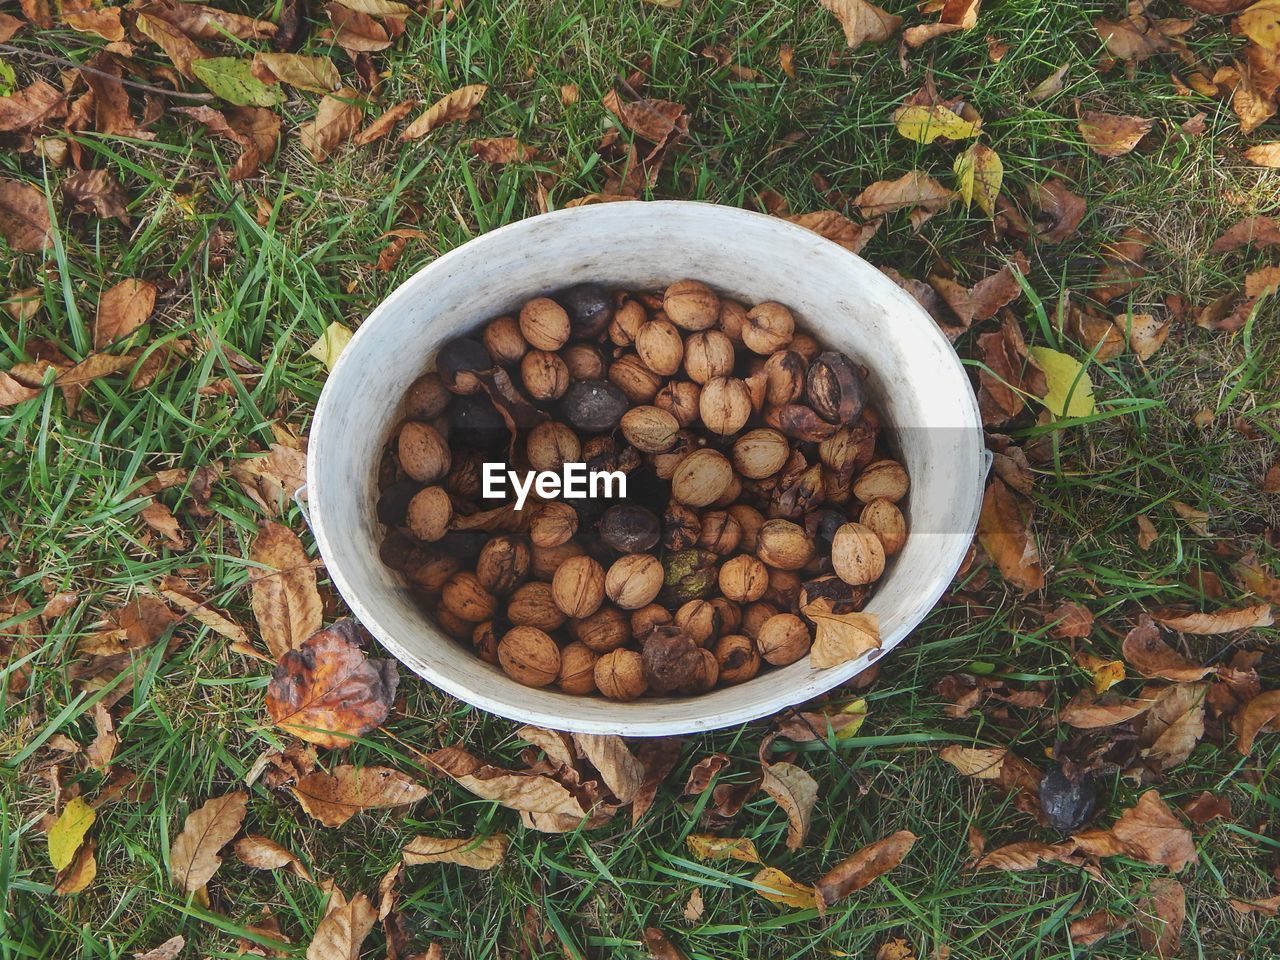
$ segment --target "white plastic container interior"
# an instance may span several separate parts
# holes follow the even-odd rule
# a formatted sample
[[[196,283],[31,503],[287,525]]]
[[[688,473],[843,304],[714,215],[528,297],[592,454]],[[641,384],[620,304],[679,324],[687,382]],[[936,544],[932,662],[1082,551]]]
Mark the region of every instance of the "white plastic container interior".
[[[596,204],[537,216],[479,236],[416,272],[372,313],[345,348],[323,389],[310,434],[307,474],[310,521],[322,558],[335,585],[358,620],[400,661],[437,687],[470,704],[510,719],[561,730],[641,736],[673,735],[734,725],[767,716],[823,693],[851,677],[902,642],[942,595],[963,560],[977,522],[986,464],[978,409],[971,385],[951,345],[913,299],[866,261],[808,230],[773,217],[729,207],[682,201]],[[879,616],[882,650],[835,668],[815,670],[804,660],[782,669],[767,669],[750,682],[691,697],[647,697],[624,703],[522,686],[437,629],[416,604],[404,582],[378,559],[383,530],[375,515],[378,464],[408,384],[425,370],[442,343],[520,305],[525,299],[589,280],[613,287],[654,290],[683,277],[699,278],[748,305],[765,300],[783,301],[816,337],[871,369],[869,391],[912,482],[904,509],[910,534],[878,584],[866,610]]]

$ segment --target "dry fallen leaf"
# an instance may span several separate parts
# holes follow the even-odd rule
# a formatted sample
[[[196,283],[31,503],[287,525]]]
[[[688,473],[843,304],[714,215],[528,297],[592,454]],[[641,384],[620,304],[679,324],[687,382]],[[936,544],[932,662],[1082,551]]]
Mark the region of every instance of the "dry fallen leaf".
[[[97,873],[96,850],[96,841],[90,838],[80,848],[71,864],[57,873],[53,887],[53,893],[62,896],[76,894],[87,888],[95,878]]]
[[[1060,92],[1063,86],[1063,81],[1069,69],[1070,64],[1065,64],[1051,73],[1028,93],[1028,99],[1034,102],[1040,102]]]
[[[978,372],[979,385],[978,399],[984,425],[990,427],[1002,424],[1023,413],[1028,404],[1028,399],[1042,397],[1048,393],[1048,384],[1043,372],[1031,357],[1018,325],[1012,314],[1006,314],[999,329],[981,334],[977,339],[977,346],[983,365]]]
[[[939,138],[957,141],[978,136],[982,128],[982,119],[966,120],[943,105],[934,103],[930,105],[908,104],[897,109],[892,116],[899,134],[913,142],[929,145]]]
[[[1258,733],[1265,729],[1271,730],[1275,725],[1273,721],[1280,716],[1280,690],[1263,692],[1250,700],[1231,721],[1237,737],[1237,749],[1243,756],[1249,756]]]
[[[6,96],[0,97],[0,133],[27,132],[43,124],[46,120],[65,115],[66,111],[64,94],[44,81],[37,79],[27,87],[13,91]]]
[[[620,737],[611,735],[573,734],[573,740],[589,763],[599,772],[604,783],[621,803],[629,803],[634,799],[644,780],[645,772],[643,766]]]
[[[1075,850],[1075,844],[1070,841],[1054,844],[1037,841],[1019,841],[989,851],[975,864],[975,869],[991,869],[1015,872],[1023,872],[1035,869],[1043,863],[1057,862],[1071,855]]]
[[[1157,878],[1150,883],[1150,895],[1137,902],[1138,917],[1135,923],[1140,946],[1153,955],[1156,960],[1170,960],[1180,955],[1182,929],[1185,922],[1185,891],[1181,883],[1170,878]]]
[[[0,234],[14,251],[38,253],[51,243],[51,225],[47,198],[44,192],[29,184],[7,179],[0,179]]]
[[[94,348],[100,351],[114,341],[128,335],[148,321],[154,308],[156,299],[156,287],[147,281],[132,278],[119,281],[100,296],[93,332]]]
[[[643,934],[645,944],[653,960],[688,960],[686,954],[670,941],[664,931],[656,927],[647,927]],[[665,0],[649,0],[649,2],[665,2]]]
[[[1037,545],[1029,526],[1030,508],[999,479],[993,479],[986,491],[976,534],[984,549],[996,564],[1004,578],[1025,593],[1044,588],[1044,574]]]
[[[929,212],[935,212],[947,206],[954,198],[955,194],[921,171],[913,170],[894,181],[879,181],[864,189],[853,201],[864,217],[873,217],[910,207],[919,207]]]
[[[316,163],[324,162],[338,146],[350,139],[359,127],[364,115],[363,98],[359,92],[349,87],[345,87],[322,98],[314,120],[303,123],[298,128],[299,138]],[[339,5],[330,3],[330,9]]]
[[[866,0],[819,0],[822,6],[834,14],[841,25],[848,47],[856,48],[865,42],[884,42],[896,33],[902,22],[901,16],[890,14]]]
[[[1220,254],[1232,251],[1248,245],[1267,246],[1280,245],[1280,223],[1268,216],[1252,216],[1239,221],[1223,233],[1210,248],[1210,254]]]
[[[865,887],[885,873],[897,867],[903,860],[918,838],[909,831],[903,830],[894,833],[863,848],[847,858],[823,876],[815,885],[818,905],[821,910],[843,899],[852,893]]]
[[[500,864],[505,854],[508,840],[505,834],[498,833],[484,838],[445,838],[420,835],[412,839],[402,850],[403,862],[408,865],[443,862],[452,863],[480,870],[492,870]]]
[[[817,800],[818,782],[806,771],[792,763],[780,762],[762,765],[762,788],[778,803],[788,818],[787,848],[795,850],[801,847],[808,832],[813,808]]]
[[[1148,690],[1146,695],[1154,701],[1152,709],[1143,716],[1138,743],[1142,749],[1142,758],[1161,771],[1167,771],[1187,760],[1204,735],[1207,685],[1202,683],[1179,683],[1157,690]]]
[[[134,954],[134,960],[175,960],[181,953],[186,943],[185,938],[180,934],[174,936],[148,951]]]
[[[333,92],[341,87],[341,81],[337,66],[328,56],[313,56],[265,51],[259,51],[254,56],[254,66],[264,68],[277,81],[301,89],[323,94]]]
[[[200,623],[222,636],[245,648],[250,648],[252,643],[246,631],[191,590],[183,580],[175,576],[167,576],[160,582],[159,591],[166,600]]]
[[[316,574],[297,536],[285,526],[269,521],[263,524],[250,552],[251,603],[260,633],[273,657],[279,661],[289,650],[298,648],[322,626],[322,606],[316,583]]]
[[[1265,143],[1257,144],[1248,148],[1244,152],[1244,158],[1254,165],[1270,168],[1280,168],[1280,141],[1272,141]]]
[[[339,765],[328,772],[316,771],[301,778],[290,789],[305,812],[326,826],[339,827],[356,814],[368,809],[395,807],[416,803],[431,792],[403,773],[386,767],[358,767],[351,765]]]
[[[144,523],[163,537],[170,548],[177,551],[185,551],[189,545],[177,519],[169,508],[159,501],[154,500],[138,514]]]
[[[752,878],[751,882],[756,888],[756,892],[763,898],[772,902],[801,909],[812,909],[818,905],[814,888],[796,883],[783,871],[774,867],[765,867]]]
[[[238,859],[248,867],[259,870],[273,870],[288,866],[297,876],[310,881],[312,876],[295,854],[268,837],[252,834],[248,834],[235,842],[233,849]]]
[[[1112,934],[1121,930],[1128,926],[1129,921],[1119,915],[1103,910],[1073,920],[1069,926],[1070,937],[1073,943],[1082,946],[1089,946]]]
[[[334,887],[324,916],[317,926],[305,955],[306,960],[358,960],[363,943],[377,921],[377,912],[366,895],[362,893],[358,894],[349,901]]]
[[[882,221],[877,219],[864,224],[857,224],[835,211],[825,210],[801,214],[787,215],[784,219],[810,230],[843,247],[853,253],[859,253],[876,233]]]
[[[368,660],[360,647],[361,631],[352,619],[343,619],[316,633],[298,649],[286,651],[273,674],[266,696],[266,707],[274,723],[304,740],[326,747],[341,748],[380,725],[389,714],[397,685],[397,674],[394,660]]]
[[[728,858],[749,863],[763,863],[752,840],[745,837],[720,837],[707,834],[691,834],[685,839],[690,850],[699,860],[710,860]]]
[[[953,744],[939,750],[939,758],[951,764],[960,774],[978,779],[997,779],[1001,777],[1003,764],[1009,752],[1006,748],[974,748]]]
[[[957,180],[959,196],[967,208],[974,202],[991,218],[995,215],[996,203],[1003,180],[1003,164],[998,154],[991,148],[976,142],[956,158],[953,167]]]
[[[1156,677],[1179,682],[1195,681],[1203,678],[1212,668],[1197,665],[1171,648],[1161,639],[1159,628],[1149,615],[1143,614],[1138,623],[1124,638],[1122,652],[1125,660],[1144,677]]]
[[[340,46],[352,53],[368,53],[380,51],[390,46],[392,42],[387,30],[376,20],[367,14],[338,3],[328,3],[325,8],[334,29],[335,37]]]
[[[186,893],[193,893],[205,885],[217,871],[222,861],[218,853],[239,831],[246,812],[248,794],[241,790],[212,799],[187,816],[182,832],[174,839],[169,852],[170,878],[174,885]]]
[[[1134,116],[1109,114],[1086,110],[1080,116],[1078,127],[1086,145],[1100,156],[1111,158],[1122,156],[1133,150],[1141,139],[1150,131],[1155,119],[1146,119]]]
[[[1221,610],[1210,613],[1177,613],[1166,611],[1152,614],[1155,620],[1164,626],[1181,632],[1195,634],[1217,634],[1274,625],[1270,603],[1261,603],[1238,609]]]
[[[861,612],[836,613],[831,600],[820,596],[804,605],[801,612],[815,624],[815,639],[810,651],[809,664],[819,670],[836,666],[858,659],[868,652],[881,648],[878,615]]]
[[[1110,700],[1098,701],[1082,692],[1065,705],[1059,714],[1059,719],[1062,723],[1082,729],[1091,729],[1115,725],[1132,719],[1151,709],[1152,701],[1144,700]]]
[[[367,145],[387,135],[400,120],[420,104],[419,100],[413,98],[402,101],[390,107],[354,137],[353,142],[359,146]]]
[[[1149,790],[1142,794],[1135,806],[1124,811],[1112,827],[1104,831],[1092,831],[1074,838],[1085,852],[1098,851],[1099,855],[1107,856],[1119,853],[1155,865],[1162,865],[1177,873],[1190,863],[1199,862],[1191,832],[1172,812],[1155,790]],[[1115,851],[1108,841],[1118,842],[1119,849]]]
[[[979,10],[980,0],[946,0],[941,5],[933,8],[940,11],[939,21],[931,24],[918,25],[907,28],[903,33],[903,39],[907,47],[916,48],[941,35],[971,29],[976,26]]]
[[[400,141],[418,140],[443,123],[469,120],[474,109],[484,97],[488,89],[487,85],[477,84],[463,87],[447,94],[436,102],[410,124],[401,134]]]
[[[527,161],[533,158],[537,152],[535,148],[525,145],[513,137],[473,140],[470,145],[473,154],[485,162],[497,165]]]

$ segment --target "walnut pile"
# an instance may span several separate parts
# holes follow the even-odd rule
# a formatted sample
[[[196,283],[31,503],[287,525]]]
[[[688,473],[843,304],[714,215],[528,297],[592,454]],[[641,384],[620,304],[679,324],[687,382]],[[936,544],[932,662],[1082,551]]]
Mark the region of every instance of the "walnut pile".
[[[900,505],[908,492],[908,473],[882,446],[881,420],[869,402],[865,369],[801,331],[788,307],[774,301],[745,306],[690,278],[657,293],[618,291],[586,283],[525,302],[517,315],[499,317],[440,348],[431,371],[412,383],[380,469],[379,521],[386,527],[381,559],[401,574],[439,627],[522,684],[623,701],[647,695],[693,695],[754,678],[761,670],[793,664],[810,655],[816,624],[805,608],[818,602],[828,617],[861,610],[890,558],[903,549],[908,531]],[[521,510],[508,483],[501,498],[485,497],[485,463],[515,472],[558,471],[567,463],[626,474],[627,498],[562,498],[531,488]]]

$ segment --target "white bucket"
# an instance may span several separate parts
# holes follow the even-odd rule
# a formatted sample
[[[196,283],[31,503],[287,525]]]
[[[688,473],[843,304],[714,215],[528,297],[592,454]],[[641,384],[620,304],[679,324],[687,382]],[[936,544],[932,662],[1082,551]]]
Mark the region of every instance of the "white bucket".
[[[562,730],[633,736],[663,736],[730,726],[770,715],[823,693],[869,666],[872,655],[828,670],[811,669],[806,660],[703,695],[617,702],[522,686],[434,627],[415,603],[405,584],[378,559],[383,530],[375,518],[378,464],[405,391],[444,342],[517,307],[528,298],[585,281],[632,289],[657,289],[679,278],[695,277],[748,304],[772,299],[785,303],[820,340],[870,368],[869,390],[912,481],[905,509],[910,536],[879,582],[867,609],[880,617],[883,656],[897,646],[930,610],[956,574],[974,534],[987,464],[978,409],[968,378],[949,342],[914,300],[867,262],[812,232],[776,218],[730,207],[681,201],[607,203],[548,213],[491,231],[434,260],[393,292],[367,319],[344,350],[323,389],[310,433],[307,474],[310,520],[326,569],[354,615],[396,657],[423,678],[462,701],[514,720]]]

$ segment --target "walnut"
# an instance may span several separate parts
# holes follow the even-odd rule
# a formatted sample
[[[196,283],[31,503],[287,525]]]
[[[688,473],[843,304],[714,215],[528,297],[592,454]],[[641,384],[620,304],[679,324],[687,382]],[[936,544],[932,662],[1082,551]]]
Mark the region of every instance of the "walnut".
[[[633,610],[651,603],[662,589],[664,574],[663,566],[657,557],[648,554],[634,553],[622,556],[612,564],[606,575],[605,590],[609,598],[622,609]]]
[[[574,642],[560,650],[560,667],[557,683],[561,690],[569,694],[586,695],[595,692],[596,688],[594,674],[599,655],[583,644]]]
[[[525,303],[519,314],[519,329],[527,343],[539,351],[557,351],[568,342],[570,334],[570,319],[567,312],[555,301],[545,297],[538,297]]]
[[[641,639],[651,630],[655,627],[674,623],[672,613],[665,607],[656,603],[651,603],[632,612],[630,619],[631,633],[636,639]]]
[[[445,584],[442,590],[441,601],[443,607],[455,616],[472,623],[476,623],[491,619],[496,611],[496,599],[479,582],[474,573],[462,571],[453,575]]]
[[[494,594],[503,595],[510,593],[527,576],[530,565],[530,550],[523,540],[513,536],[499,536],[487,542],[482,549],[476,565],[476,575],[482,586]]]
[[[676,442],[680,426],[674,415],[656,406],[639,406],[631,409],[621,419],[620,427],[626,440],[639,450],[646,453],[659,453],[670,449]]]
[[[681,429],[688,427],[697,422],[699,415],[701,387],[696,383],[685,381],[672,381],[664,386],[655,397],[653,402],[654,406],[666,411],[675,417]]]
[[[742,529],[738,522],[727,510],[714,510],[706,513],[701,519],[701,528],[697,543],[699,547],[721,556],[727,556],[737,549],[741,541]]]
[[[593,344],[581,343],[574,343],[562,350],[560,356],[565,363],[572,381],[577,382],[602,380],[606,372],[606,361],[600,349]]]
[[[536,579],[550,584],[555,572],[563,562],[571,557],[586,553],[585,547],[576,540],[571,540],[555,546],[545,547],[533,544],[530,551],[531,555],[530,573]]]
[[[603,654],[625,645],[631,639],[631,629],[629,617],[616,607],[606,605],[587,617],[572,621],[569,628],[573,638],[595,652]]]
[[[769,406],[781,406],[798,400],[805,394],[806,376],[806,362],[800,354],[793,350],[782,350],[772,353],[763,365],[766,386],[765,401]]]
[[[602,694],[610,699],[622,701],[633,700],[644,694],[648,686],[641,654],[635,651],[623,648],[605,654],[596,662],[594,674],[595,684]]]
[[[764,428],[747,431],[735,440],[732,450],[733,465],[739,474],[749,479],[760,480],[773,476],[785,465],[791,453],[789,442],[783,434],[776,430]]]
[[[667,693],[694,682],[701,670],[701,656],[697,644],[678,627],[673,625],[654,628],[645,638],[641,650],[644,669],[649,688],[658,693]]]
[[[727,458],[718,452],[705,447],[692,452],[679,463],[671,477],[671,492],[674,499],[685,505],[697,508],[707,506],[716,501],[730,485],[733,479],[733,468]]]
[[[499,638],[495,630],[493,621],[487,621],[476,625],[471,635],[471,643],[479,658],[485,662],[495,665],[499,665],[498,652]]]
[[[755,353],[767,356],[788,346],[794,333],[794,319],[789,309],[777,302],[766,302],[757,305],[747,313],[747,321],[742,330],[742,337],[744,345]]]
[[[412,479],[425,484],[435,483],[447,475],[451,462],[450,450],[442,435],[432,426],[416,421],[407,421],[400,431],[397,447],[401,466]]]
[[[761,659],[753,641],[745,635],[727,635],[718,640],[713,650],[719,665],[719,682],[723,685],[732,685],[752,679],[759,671]]]
[[[521,380],[528,394],[535,400],[546,401],[557,399],[564,395],[569,388],[570,378],[567,365],[556,353],[536,349],[528,352],[520,362]]]
[[[689,378],[699,384],[705,384],[712,379],[731,375],[735,365],[735,352],[732,342],[726,334],[718,330],[711,329],[691,334],[684,346],[684,367]]]
[[[784,519],[773,519],[764,523],[757,534],[756,554],[764,563],[782,570],[796,570],[805,566],[814,555],[815,545],[803,527]]]
[[[719,574],[719,584],[722,595],[735,602],[749,602],[760,599],[764,594],[768,586],[768,572],[763,563],[755,557],[747,555],[739,555],[727,561],[721,568]]]
[[[498,644],[498,660],[504,672],[519,683],[533,687],[542,687],[554,682],[559,675],[561,664],[560,651],[554,640],[544,631],[530,626],[516,626],[506,633]]]
[[[784,666],[798,661],[807,656],[812,642],[808,627],[798,616],[790,613],[782,613],[771,617],[762,624],[755,639],[761,655],[766,662],[776,666]]]
[[[719,376],[708,381],[701,390],[699,402],[700,419],[706,428],[714,433],[725,435],[735,434],[745,425],[752,413],[751,397],[746,383],[737,377]]]
[[[485,328],[482,339],[485,347],[494,363],[500,366],[509,367],[518,364],[529,348],[529,343],[525,340],[517,320],[511,316],[501,316],[490,322]]]
[[[853,483],[853,495],[865,504],[875,499],[885,499],[895,503],[903,498],[906,494],[909,482],[905,469],[896,461],[885,459],[868,464]]]
[[[651,404],[664,383],[662,376],[649,369],[636,354],[627,354],[613,361],[609,368],[608,381],[621,390],[628,400],[634,404]]]
[[[727,508],[729,513],[738,523],[741,529],[740,549],[746,552],[754,552],[757,546],[757,540],[758,532],[765,522],[764,516],[755,508],[747,504],[735,504]]]
[[[719,329],[726,334],[735,345],[742,344],[742,330],[747,323],[747,308],[734,300],[723,299],[721,303],[721,308],[718,320]]]
[[[698,513],[693,509],[673,500],[668,504],[662,519],[662,537],[664,548],[673,551],[680,551],[695,546],[700,539],[702,522]]]
[[[603,601],[605,576],[603,568],[595,559],[585,555],[568,559],[557,569],[552,582],[553,597],[557,605],[567,616],[577,619],[585,618],[596,612]]]
[[[687,279],[675,282],[666,289],[663,299],[663,309],[674,324],[688,331],[705,330],[715,325],[720,319],[721,305],[719,297],[709,286],[697,280]]]
[[[887,499],[879,498],[872,500],[864,506],[859,517],[859,522],[873,531],[880,539],[886,556],[896,555],[905,545],[907,534],[905,519],[896,504]]]
[[[413,497],[409,504],[407,514],[407,525],[411,533],[419,540],[429,542],[440,540],[448,530],[453,515],[452,506],[448,493],[442,487],[435,486],[424,488]]]
[[[551,585],[540,581],[525,583],[513,592],[507,603],[506,616],[515,625],[535,627],[547,631],[558,629],[565,621],[565,615],[555,602]]]
[[[722,628],[722,613],[712,601],[701,599],[694,599],[683,604],[675,613],[674,624],[697,645],[705,646],[719,634]]]
[[[412,382],[406,392],[404,401],[405,415],[413,420],[429,421],[443,413],[451,400],[451,394],[445,387],[439,374],[435,372],[424,374]]]
[[[616,346],[623,347],[632,345],[640,328],[648,319],[648,315],[643,305],[636,300],[628,299],[618,306],[608,329],[610,341]]]
[[[684,345],[679,332],[674,324],[664,320],[655,319],[647,322],[640,328],[635,340],[636,354],[648,369],[664,377],[674,375],[680,368],[684,354]]]
[[[885,566],[885,553],[882,543],[873,530],[859,523],[852,522],[844,525],[837,531],[833,540],[831,557],[832,567],[839,578],[849,585],[863,585],[875,582],[883,573]]]
[[[556,547],[566,543],[576,534],[578,527],[578,513],[570,504],[560,501],[545,503],[536,509],[530,520],[529,529],[530,539],[535,546],[544,547]]]
[[[581,462],[581,445],[578,435],[567,425],[549,420],[538,423],[527,434],[525,448],[530,467],[535,470],[548,471],[559,471],[564,464],[570,462]]]
[[[699,661],[692,673],[689,681],[680,687],[680,692],[691,693],[697,693],[708,692],[716,686],[719,678],[719,666],[717,658],[712,650],[705,648],[699,648]]]
[[[780,612],[777,606],[764,600],[748,604],[742,613],[741,624],[741,631],[744,635],[755,638],[763,624]]]

